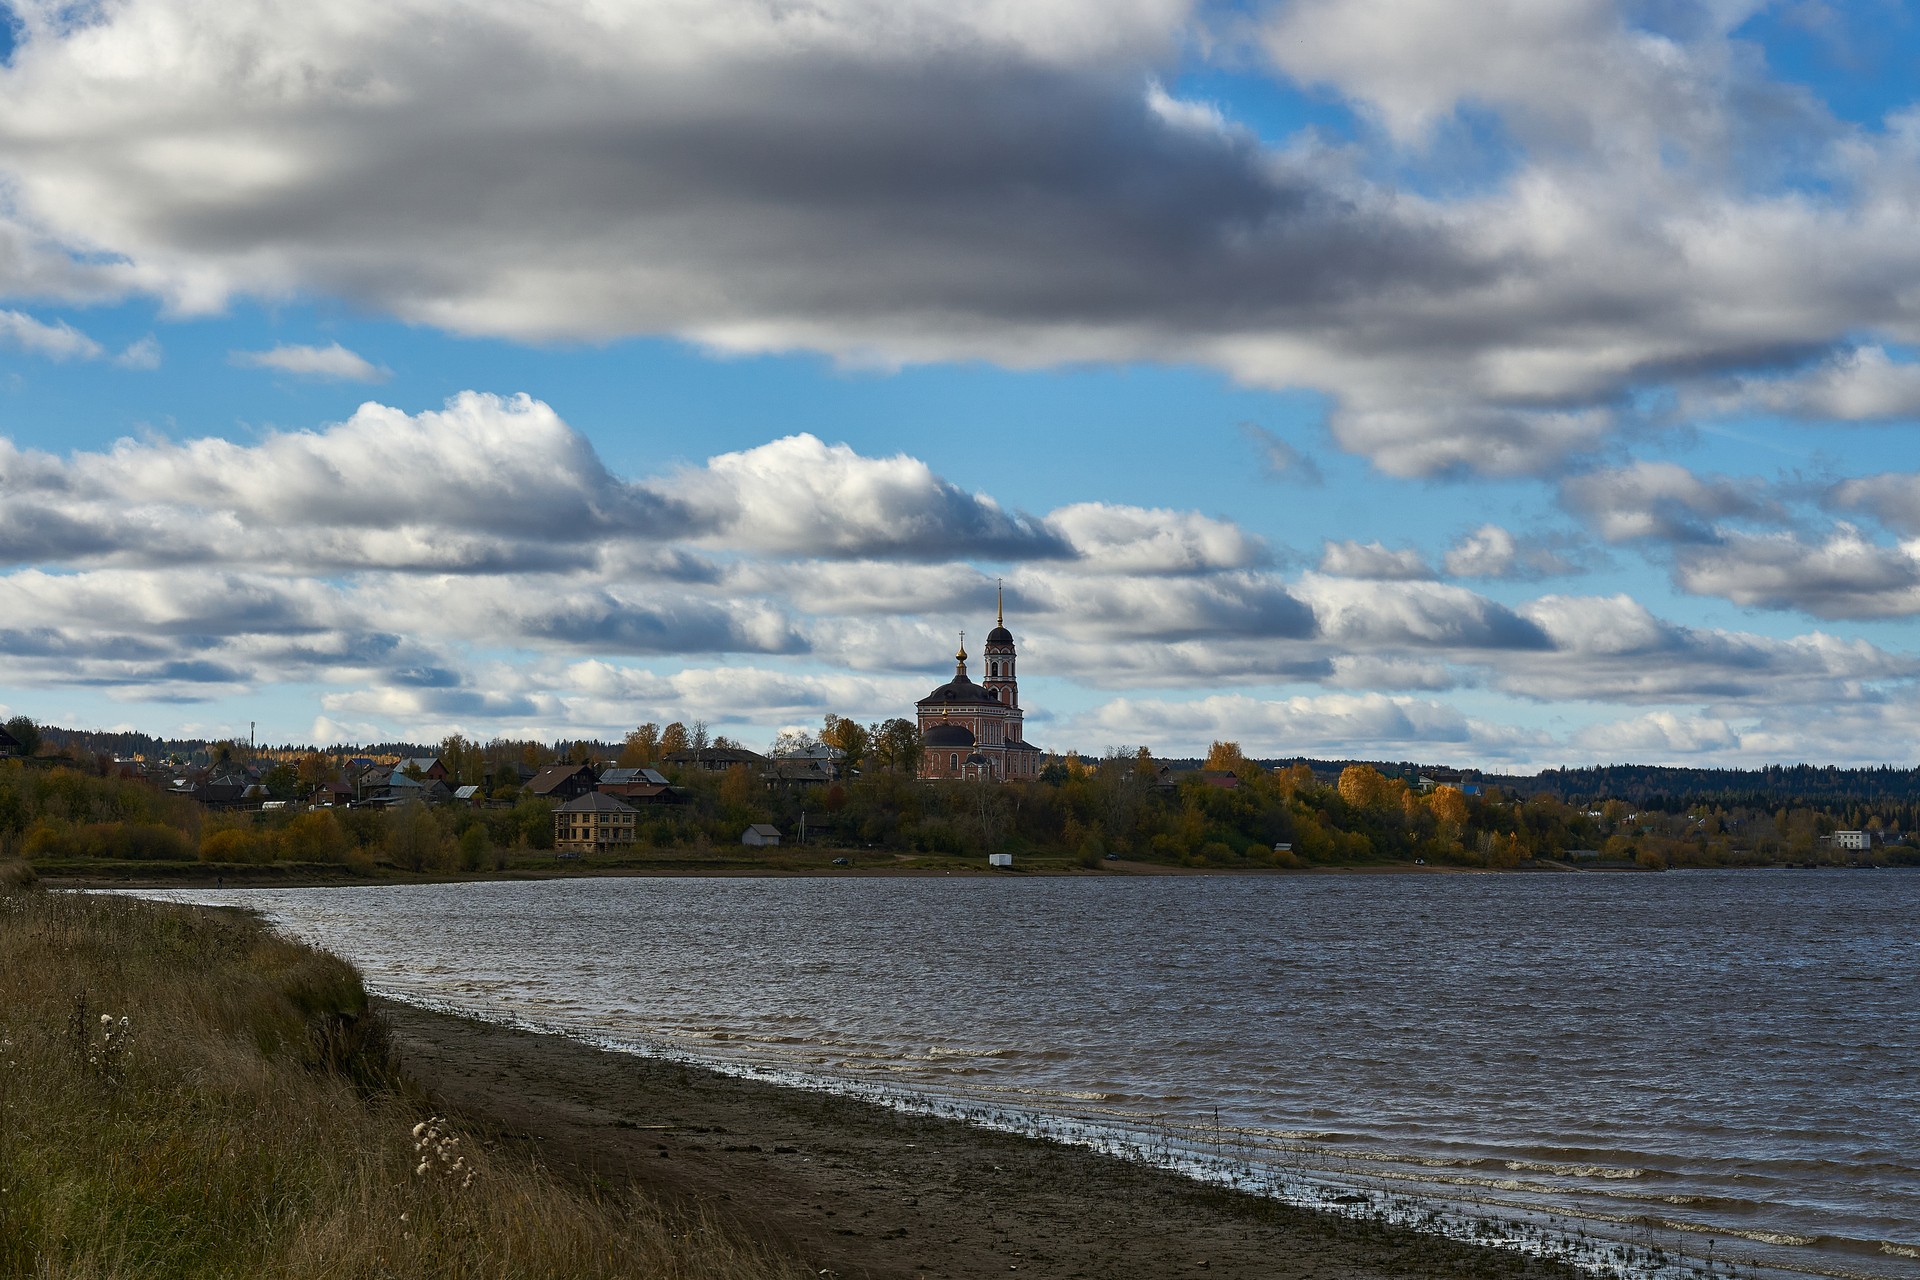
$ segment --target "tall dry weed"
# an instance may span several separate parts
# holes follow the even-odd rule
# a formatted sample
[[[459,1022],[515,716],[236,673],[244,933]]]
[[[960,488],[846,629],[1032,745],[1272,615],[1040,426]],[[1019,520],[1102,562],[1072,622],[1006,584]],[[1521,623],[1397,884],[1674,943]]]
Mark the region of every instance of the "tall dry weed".
[[[0,1277],[328,1277],[661,1277],[665,1280],[761,1280],[805,1274],[794,1265],[738,1241],[713,1223],[670,1213],[635,1193],[596,1195],[440,1122],[426,1169],[414,1128],[429,1119],[393,1073],[358,978],[343,962],[277,937],[241,914],[72,894],[0,893]]]

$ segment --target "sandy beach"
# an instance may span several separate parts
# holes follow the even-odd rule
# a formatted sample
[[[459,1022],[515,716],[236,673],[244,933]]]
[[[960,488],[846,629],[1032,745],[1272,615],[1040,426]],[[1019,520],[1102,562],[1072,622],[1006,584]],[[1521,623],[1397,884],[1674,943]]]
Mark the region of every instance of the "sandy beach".
[[[560,1173],[614,1185],[633,1184],[672,1203],[704,1207],[762,1241],[801,1258],[816,1273],[852,1280],[912,1280],[1004,1274],[1144,1280],[1181,1276],[1347,1280],[1428,1280],[1439,1277],[1573,1277],[1565,1266],[1202,1186],[1180,1176],[1051,1142],[990,1132],[955,1121],[904,1115],[876,1104],[725,1075],[384,1001],[401,1065],[437,1106],[493,1142],[528,1149]]]

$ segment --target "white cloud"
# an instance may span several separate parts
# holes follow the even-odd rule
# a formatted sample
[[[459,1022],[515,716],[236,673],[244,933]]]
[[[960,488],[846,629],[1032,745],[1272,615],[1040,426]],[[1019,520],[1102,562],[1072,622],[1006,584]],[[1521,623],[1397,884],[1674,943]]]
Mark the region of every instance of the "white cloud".
[[[232,363],[244,367],[264,368],[301,377],[335,381],[382,382],[391,376],[391,371],[376,365],[344,347],[336,341],[325,347],[306,345],[280,345],[264,351],[234,351],[230,356]]]
[[[1394,646],[1503,650],[1547,647],[1547,639],[1535,624],[1504,606],[1460,587],[1432,582],[1381,582],[1306,574],[1293,589],[1313,610],[1320,637],[1339,645],[1374,647]]]
[[[157,338],[152,335],[148,335],[128,345],[114,360],[114,365],[131,370],[150,371],[160,368],[163,357],[163,350]]]
[[[25,351],[59,361],[74,359],[96,359],[104,354],[103,348],[93,339],[62,321],[46,323],[17,310],[0,310],[0,341]]]
[[[1198,513],[1100,503],[1078,503],[1051,511],[1045,522],[1093,568],[1115,573],[1182,574],[1248,568],[1266,562],[1269,557],[1265,544],[1230,521],[1205,516]]]
[[[1392,580],[1415,580],[1431,578],[1433,573],[1421,553],[1413,548],[1389,549],[1377,541],[1364,544],[1354,540],[1328,541],[1324,543],[1319,572],[1330,575],[1358,578]]]
[[[1850,422],[1885,422],[1920,417],[1920,363],[1894,360],[1881,345],[1866,345],[1839,353],[1809,370],[1783,377],[1738,379],[1732,385],[1707,388],[1683,399],[1683,407],[1695,414],[1721,416],[1759,409],[1804,419]]]
[[[1889,547],[1869,540],[1858,530],[1842,523],[1821,540],[1811,542],[1792,532],[1730,536],[1716,545],[1688,548],[1676,558],[1674,573],[1677,584],[1696,594],[1722,597],[1744,606],[1798,610],[1823,618],[1887,618],[1920,615],[1920,540]]]
[[[1778,508],[1764,497],[1757,483],[1717,476],[1704,479],[1675,463],[1640,461],[1618,469],[1594,471],[1568,479],[1561,484],[1561,503],[1590,522],[1607,541],[1618,542],[1648,539],[1678,542],[1710,542],[1716,535],[1709,521],[1729,517],[1765,517],[1777,515]]]
[[[970,495],[933,473],[924,462],[901,453],[890,458],[866,458],[845,445],[830,445],[803,433],[746,450],[714,456],[702,468],[688,468],[653,488],[687,508],[694,528],[716,544],[794,555],[861,556],[887,555],[931,559],[973,555],[1017,557],[1068,553],[1058,539],[1027,517],[1005,512],[986,495]]]

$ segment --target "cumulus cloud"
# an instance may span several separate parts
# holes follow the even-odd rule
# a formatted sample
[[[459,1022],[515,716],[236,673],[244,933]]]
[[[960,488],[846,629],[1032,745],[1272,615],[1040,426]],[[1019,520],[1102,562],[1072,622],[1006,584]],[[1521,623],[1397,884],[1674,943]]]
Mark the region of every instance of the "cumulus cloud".
[[[1002,510],[989,496],[969,494],[933,473],[925,463],[904,454],[870,459],[843,445],[829,445],[806,433],[742,451],[718,455],[653,487],[685,508],[693,529],[706,540],[749,549],[795,555],[856,556],[886,555],[930,559],[964,556],[1021,557],[1071,554],[1066,544],[1035,520]]]
[[[1510,531],[1501,526],[1488,523],[1464,535],[1447,551],[1443,561],[1447,574],[1456,577],[1508,578],[1530,578],[1552,576],[1576,572],[1579,567],[1572,558],[1548,547],[1530,543],[1524,544]]]
[[[1717,476],[1703,478],[1675,463],[1640,461],[1621,468],[1589,472],[1563,481],[1560,491],[1562,504],[1588,521],[1609,542],[1624,542],[1648,539],[1683,543],[1712,541],[1718,536],[1711,522],[1719,518],[1740,517],[1757,518],[1778,517],[1779,507],[1766,499],[1758,482]]]
[[[1264,563],[1270,557],[1264,543],[1232,522],[1195,513],[1100,503],[1080,503],[1057,509],[1045,521],[1091,568],[1118,573],[1175,574],[1246,568]]]
[[[1319,570],[1324,574],[1357,578],[1396,580],[1413,580],[1433,577],[1432,571],[1419,551],[1412,548],[1389,549],[1377,541],[1363,544],[1355,540],[1328,541],[1324,543]]]
[[[739,0],[703,5],[468,4],[456,24],[432,0],[350,0],[302,11],[266,1],[126,0],[79,18],[49,1],[18,5],[23,34],[0,78],[0,159],[12,205],[0,230],[0,289],[78,299],[145,291],[188,313],[235,297],[327,296],[449,330],[540,340],[671,333],[726,351],[817,350],[857,363],[983,359],[1023,368],[1086,360],[1200,362],[1262,387],[1314,387],[1330,396],[1333,438],[1395,475],[1543,473],[1608,442],[1636,393],[1735,370],[1782,368],[1859,340],[1914,341],[1920,130],[1897,118],[1880,133],[1842,130],[1803,90],[1771,81],[1736,33],[1745,5],[1704,8],[1691,25],[1655,25],[1664,8],[1581,1],[1306,0],[1269,10],[1254,38],[1289,84],[1327,86],[1386,130],[1337,148],[1304,133],[1271,146],[1218,110],[1161,88],[1184,49],[1234,47],[1233,26],[1183,0],[963,6],[832,0],[799,10]],[[1496,114],[1504,146],[1480,188],[1436,194],[1396,178],[1403,160],[1464,106]],[[1801,176],[1755,171],[1754,155],[1805,156],[1828,196],[1809,201]]]
[[[344,347],[336,341],[325,347],[306,345],[280,345],[264,351],[236,351],[230,354],[230,361],[238,366],[268,369],[301,377],[335,381],[380,382],[391,376],[391,371],[376,365]]]
[[[1313,610],[1319,637],[1342,645],[1397,645],[1436,648],[1493,649],[1548,648],[1549,640],[1534,622],[1487,598],[1455,586],[1431,582],[1386,582],[1336,578],[1308,573],[1293,589]]]
[[[1742,605],[1776,609],[1796,609],[1825,619],[1905,617],[1920,613],[1920,541],[1887,546],[1873,542],[1856,529],[1842,523],[1823,539],[1809,540],[1795,533],[1735,535],[1711,547],[1690,548],[1675,559],[1675,579],[1682,587],[1697,594],[1721,597]]]
[[[1701,416],[1719,416],[1759,410],[1804,419],[1849,422],[1888,422],[1920,416],[1920,364],[1893,359],[1882,345],[1867,345],[1838,353],[1808,370],[1782,377],[1749,377],[1701,390],[1682,399],[1685,410]]]

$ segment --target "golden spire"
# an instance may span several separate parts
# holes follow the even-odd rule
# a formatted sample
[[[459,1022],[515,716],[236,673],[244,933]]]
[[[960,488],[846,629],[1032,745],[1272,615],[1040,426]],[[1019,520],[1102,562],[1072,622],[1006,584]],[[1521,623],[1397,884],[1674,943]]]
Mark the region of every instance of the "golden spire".
[[[968,658],[964,645],[964,630],[959,632],[960,640],[960,644],[955,656],[957,662],[964,663]]]
[[[996,578],[997,608],[997,625],[1004,628],[1004,597],[1002,580]]]

